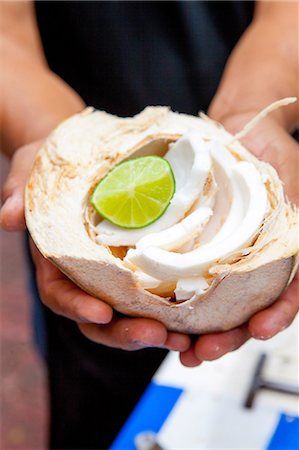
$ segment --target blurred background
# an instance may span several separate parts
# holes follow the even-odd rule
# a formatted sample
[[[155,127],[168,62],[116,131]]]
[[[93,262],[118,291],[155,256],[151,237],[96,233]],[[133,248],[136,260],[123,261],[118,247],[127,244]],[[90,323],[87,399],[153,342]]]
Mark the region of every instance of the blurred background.
[[[23,253],[23,233],[9,233],[0,231],[1,259],[1,306],[0,327],[1,339],[0,368],[1,372],[0,427],[0,450],[42,450],[46,448],[47,402],[45,384],[45,374],[43,365],[35,350],[32,337],[31,320],[31,305],[29,293],[27,287],[27,277],[26,266]],[[8,168],[8,161],[1,155],[0,163],[1,171],[1,185],[2,187]]]

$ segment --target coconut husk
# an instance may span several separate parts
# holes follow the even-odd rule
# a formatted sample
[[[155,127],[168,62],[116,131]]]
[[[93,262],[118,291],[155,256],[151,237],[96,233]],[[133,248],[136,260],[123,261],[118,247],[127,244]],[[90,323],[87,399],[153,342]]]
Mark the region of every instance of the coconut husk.
[[[118,311],[131,316],[154,318],[164,323],[169,330],[196,334],[228,330],[245,322],[255,313],[273,303],[287,286],[295,272],[297,264],[297,242],[298,230],[295,210],[284,197],[281,182],[275,170],[269,165],[258,160],[220,125],[207,118],[175,113],[166,107],[149,107],[133,118],[121,118],[89,108],[65,121],[49,135],[38,152],[26,189],[25,202],[26,223],[33,239],[41,253],[84,290],[92,295],[105,301]],[[123,261],[127,248],[113,249],[98,244],[95,240],[95,216],[89,204],[90,193],[99,180],[116,164],[129,157],[150,154],[165,154],[170,143],[175,141],[190,129],[198,130],[206,141],[217,140],[239,158],[252,162],[267,179],[268,196],[271,209],[255,241],[247,248],[221,261],[216,261],[209,271],[210,287],[204,294],[190,301],[176,302],[170,298],[150,292],[140,286],[133,272]]]

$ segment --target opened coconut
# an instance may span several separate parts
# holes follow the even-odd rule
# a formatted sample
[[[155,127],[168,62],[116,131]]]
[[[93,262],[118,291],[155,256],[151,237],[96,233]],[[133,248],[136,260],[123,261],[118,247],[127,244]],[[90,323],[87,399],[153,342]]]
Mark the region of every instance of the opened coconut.
[[[169,330],[198,334],[231,329],[245,322],[255,313],[273,303],[290,282],[296,270],[297,237],[298,233],[296,211],[285,198],[281,181],[273,167],[257,159],[238,141],[265,112],[248,125],[239,135],[232,136],[221,126],[205,116],[197,117],[175,113],[166,107],[149,107],[133,118],[121,118],[89,108],[64,122],[50,134],[38,152],[26,190],[26,220],[31,236],[42,254],[85,291],[105,301],[118,311],[131,316],[154,318],[164,323]],[[152,224],[140,229],[127,229],[114,225],[99,215],[90,204],[91,195],[98,183],[116,164],[128,159],[148,155],[158,155],[167,159],[172,168],[176,182],[176,191],[165,213]],[[274,105],[288,104],[288,99]]]

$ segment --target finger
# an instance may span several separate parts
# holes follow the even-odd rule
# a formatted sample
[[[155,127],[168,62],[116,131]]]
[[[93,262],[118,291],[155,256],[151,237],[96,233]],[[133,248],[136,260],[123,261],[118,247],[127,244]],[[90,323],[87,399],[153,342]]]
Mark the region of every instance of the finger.
[[[208,335],[204,335],[200,337],[195,344],[194,350],[196,355],[198,359],[203,360],[211,361],[219,358],[229,352],[236,350],[246,342],[250,337],[250,335],[246,324],[241,327],[225,332]]]
[[[295,318],[299,308],[299,278],[297,273],[297,275],[292,283],[288,288],[279,298],[275,303],[268,308],[256,314],[249,322],[249,331],[252,337],[264,340],[272,337],[289,326]]]
[[[172,332],[168,332],[167,338],[163,346],[165,348],[169,350],[183,352],[187,351],[190,348],[191,344],[191,340],[189,336],[183,334]]]
[[[189,347],[191,342],[189,336],[176,333],[168,333],[165,327],[161,323],[151,319],[129,318],[114,318],[112,322],[105,326],[99,326],[92,324],[78,324],[81,331],[85,336],[94,342],[113,347],[120,348],[126,350],[136,350],[147,347],[157,347],[177,351],[184,351]]]
[[[99,324],[109,323],[112,318],[112,309],[106,304],[100,300],[92,297],[84,292],[73,283],[61,272],[53,265],[43,257],[31,241],[31,249],[34,261],[37,268],[37,279],[39,288],[43,302],[56,313],[77,321],[77,322]],[[186,335],[175,333],[169,333],[168,336],[166,328],[160,323],[151,319],[144,319],[147,322],[142,322],[141,319],[114,319],[112,326],[101,328],[95,327],[82,328],[82,332],[92,340],[111,346],[122,348],[135,349],[149,346],[162,347],[167,348],[171,350],[182,351],[186,350],[190,344],[190,338]],[[131,325],[131,320],[138,321],[137,324]]]
[[[3,205],[0,211],[0,228],[6,231],[21,231],[27,228],[26,227],[24,212],[24,201],[23,197],[24,193],[23,189],[16,189],[13,194],[13,195],[8,198]]]
[[[24,213],[24,192],[27,180],[29,176],[36,153],[41,143],[37,142],[23,147],[16,152],[12,160],[10,171],[3,188],[2,195],[2,200],[4,203],[0,212],[0,224],[1,228],[7,231],[18,231],[26,228]]]
[[[192,347],[185,351],[180,354],[180,360],[183,365],[187,367],[195,367],[201,364],[203,362],[197,357],[196,353],[195,355],[194,347]]]
[[[31,244],[34,261],[37,269],[36,273],[38,286],[42,302],[54,312],[65,317],[69,318],[78,322],[83,322],[105,324],[112,320],[113,312],[112,308],[104,302],[90,295],[83,291],[78,287],[53,265],[42,256]]]
[[[276,169],[283,182],[284,187],[284,191],[287,195],[290,201],[295,204],[299,204],[299,191],[298,176],[299,154],[299,145],[284,129],[277,127],[272,129],[265,128],[263,136],[252,138],[250,142],[248,139],[248,148],[255,154],[259,148],[259,153],[257,156],[269,163]]]
[[[38,285],[41,296],[42,302],[54,312],[58,314],[78,322],[82,322],[103,324],[108,323],[112,320],[113,312],[112,308],[104,302],[89,295],[76,286],[69,279],[56,279],[44,285],[40,282],[40,278],[38,276]]]
[[[284,183],[284,189],[290,201],[299,205],[299,186],[298,181],[299,147],[297,141],[290,136],[288,132],[269,116],[256,126],[242,141],[251,152],[256,156],[274,166]],[[251,117],[254,113],[247,113],[225,118],[224,125],[227,129],[233,133],[240,130]]]
[[[136,350],[148,347],[163,347],[167,339],[167,330],[161,323],[152,319],[134,318],[114,318],[109,325],[82,324],[84,323],[78,324],[80,330],[86,337],[94,342],[111,347],[118,348],[125,350]]]

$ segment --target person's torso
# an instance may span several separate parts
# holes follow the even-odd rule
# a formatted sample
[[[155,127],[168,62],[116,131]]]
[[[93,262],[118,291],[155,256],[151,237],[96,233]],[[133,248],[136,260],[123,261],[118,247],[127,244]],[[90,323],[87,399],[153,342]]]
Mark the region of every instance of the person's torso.
[[[177,111],[195,114],[200,110],[206,110],[218,86],[224,66],[231,51],[252,19],[253,2],[175,1],[166,2],[156,1],[79,1],[40,2],[36,3],[37,18],[47,59],[51,68],[75,89],[88,104],[100,109],[123,116],[135,114],[148,105],[168,105]]]

